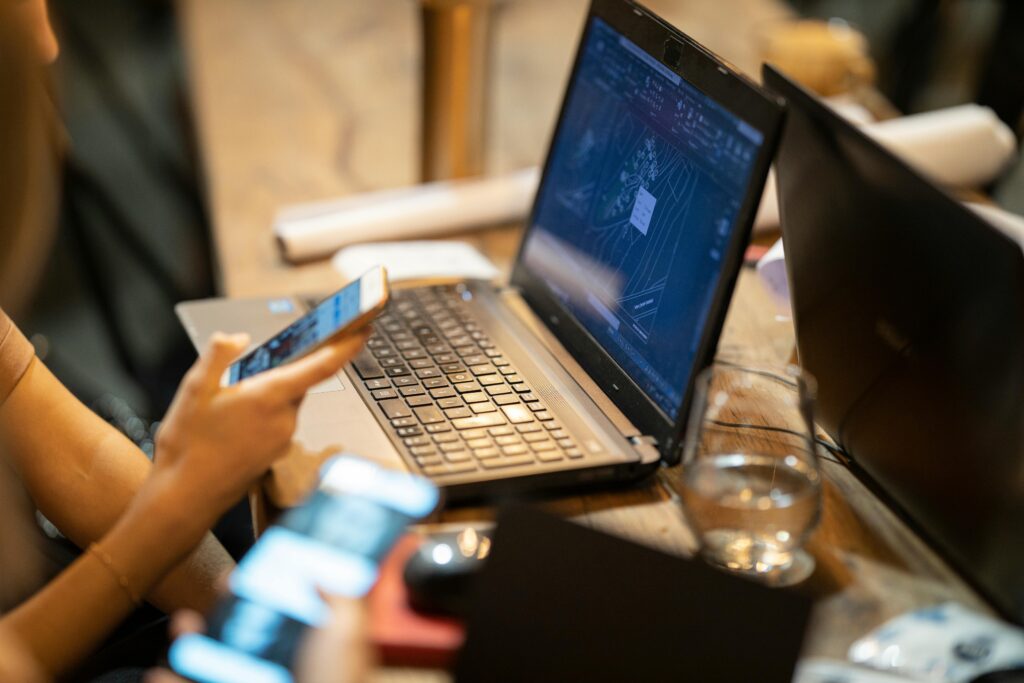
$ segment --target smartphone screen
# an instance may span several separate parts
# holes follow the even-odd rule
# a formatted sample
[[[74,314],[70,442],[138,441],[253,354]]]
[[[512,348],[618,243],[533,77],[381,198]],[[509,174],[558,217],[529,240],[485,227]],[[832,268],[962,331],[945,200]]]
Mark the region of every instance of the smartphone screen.
[[[323,624],[330,612],[318,591],[355,598],[364,596],[376,581],[380,563],[410,522],[427,515],[438,504],[438,490],[426,479],[388,470],[354,457],[342,457],[328,463],[319,488],[305,504],[286,513],[279,524],[269,529],[242,560],[229,579],[230,594],[208,617],[207,633],[179,637],[168,654],[173,670],[201,683],[226,683],[230,681],[290,682],[296,649],[307,629]]]
[[[319,303],[314,309],[290,325],[274,337],[231,365],[227,374],[227,384],[233,384],[243,379],[276,367],[306,353],[344,329],[361,315],[371,309],[385,293],[379,285],[383,276],[375,269]]]

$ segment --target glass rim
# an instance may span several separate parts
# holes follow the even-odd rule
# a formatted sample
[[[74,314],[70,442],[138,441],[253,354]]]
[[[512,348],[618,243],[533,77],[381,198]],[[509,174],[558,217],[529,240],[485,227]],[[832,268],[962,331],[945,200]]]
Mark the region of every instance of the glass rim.
[[[770,387],[769,382],[774,383],[778,392],[788,394],[794,400],[790,408],[796,411],[803,422],[806,433],[796,435],[806,440],[808,453],[812,454],[813,470],[819,470],[820,447],[817,441],[818,426],[815,416],[817,383],[813,375],[795,364],[775,365],[760,363],[742,364],[727,360],[717,360],[699,372],[694,389],[694,396],[684,437],[683,456],[681,460],[685,465],[693,460],[705,428],[706,412],[713,389],[713,380],[725,374],[731,375],[737,380],[745,376],[759,376],[766,387]],[[746,428],[750,426],[745,423],[731,426]]]

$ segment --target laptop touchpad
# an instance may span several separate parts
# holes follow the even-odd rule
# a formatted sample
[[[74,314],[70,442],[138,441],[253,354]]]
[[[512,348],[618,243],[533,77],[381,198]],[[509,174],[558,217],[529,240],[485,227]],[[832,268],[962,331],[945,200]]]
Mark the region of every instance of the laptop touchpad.
[[[311,388],[308,393],[314,394],[345,390],[345,386],[338,375],[332,375],[331,377]]]

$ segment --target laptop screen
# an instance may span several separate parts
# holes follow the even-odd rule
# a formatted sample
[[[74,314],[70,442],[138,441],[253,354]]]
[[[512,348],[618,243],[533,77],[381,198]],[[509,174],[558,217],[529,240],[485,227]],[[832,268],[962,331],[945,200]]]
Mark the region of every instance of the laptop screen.
[[[565,104],[522,253],[522,261],[664,414],[674,420],[678,416],[723,267],[723,261],[763,138],[760,132],[701,92],[596,16],[591,21]]]

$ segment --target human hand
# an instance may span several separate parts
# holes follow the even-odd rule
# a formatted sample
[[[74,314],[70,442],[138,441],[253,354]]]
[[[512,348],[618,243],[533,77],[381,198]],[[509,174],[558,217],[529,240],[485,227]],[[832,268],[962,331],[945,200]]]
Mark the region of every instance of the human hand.
[[[206,628],[205,620],[199,613],[191,610],[184,609],[176,612],[171,616],[168,629],[171,642],[184,635],[204,632]],[[184,679],[166,669],[154,669],[147,670],[143,683],[188,683]]]
[[[356,683],[367,678],[374,662],[366,635],[367,631],[364,606],[360,601],[320,594],[330,607],[330,619],[323,627],[310,631],[300,644],[296,657],[296,682],[301,683]],[[173,615],[169,629],[172,641],[186,634],[203,632],[206,627],[204,619],[196,612],[183,610]],[[148,671],[144,683],[185,683],[183,679],[164,669]]]
[[[335,373],[359,352],[368,335],[367,331],[341,338],[294,362],[265,372],[228,387],[221,387],[221,377],[227,368],[247,346],[248,338],[244,335],[215,335],[206,350],[186,375],[157,435],[154,469],[144,489],[150,486],[172,491],[176,504],[189,512],[189,518],[200,532],[204,531],[257,480],[290,445],[296,425],[299,406],[308,389]]]
[[[197,612],[190,610],[185,609],[175,612],[171,617],[168,629],[171,642],[184,635],[204,632],[206,628],[205,619]],[[166,669],[151,669],[147,672],[143,683],[188,683],[183,679]]]
[[[329,621],[321,627],[310,632],[300,644],[296,662],[296,678],[299,683],[354,683],[366,680],[376,662],[369,642],[366,612],[364,602],[352,599],[320,593],[330,608],[331,614]]]
[[[311,493],[317,484],[323,464],[330,458],[340,453],[343,449],[338,445],[329,446],[319,451],[310,451],[300,444],[293,441],[286,453],[272,463],[270,470],[263,480],[263,490],[270,502],[278,508],[285,509],[297,506]]]

